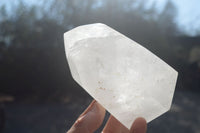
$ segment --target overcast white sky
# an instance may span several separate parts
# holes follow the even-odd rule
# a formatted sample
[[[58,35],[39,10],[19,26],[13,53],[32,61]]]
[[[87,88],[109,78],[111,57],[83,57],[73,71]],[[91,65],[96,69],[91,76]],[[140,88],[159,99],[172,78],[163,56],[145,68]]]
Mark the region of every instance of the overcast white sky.
[[[196,31],[200,31],[200,0],[170,0],[174,3],[177,8],[177,15],[176,22],[180,28],[181,29],[184,31],[185,31],[191,35],[195,35]],[[162,10],[163,7],[167,0],[148,0],[152,2],[154,2],[152,1],[157,2],[156,3],[158,10]],[[0,0],[0,5],[5,4],[9,6],[9,5],[14,4],[18,2],[18,0]],[[36,4],[41,1],[37,0],[22,0],[24,1],[28,4]],[[125,3],[125,0],[124,1]]]

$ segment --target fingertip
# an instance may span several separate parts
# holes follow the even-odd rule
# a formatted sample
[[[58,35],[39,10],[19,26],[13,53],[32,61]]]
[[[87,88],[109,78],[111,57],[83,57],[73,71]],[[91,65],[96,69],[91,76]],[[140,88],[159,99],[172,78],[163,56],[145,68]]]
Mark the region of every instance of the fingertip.
[[[78,133],[79,131],[84,132],[92,132],[99,128],[102,123],[104,119],[105,113],[105,109],[97,102],[93,100],[89,106],[79,117],[71,128],[68,132],[69,133]]]
[[[101,123],[103,122],[105,115],[106,111],[104,107],[100,104],[97,102],[96,103],[97,107],[99,111],[99,116]]]
[[[145,119],[143,117],[139,117],[134,121],[141,124],[146,124],[147,123]]]
[[[111,115],[108,120],[102,132],[103,133],[128,133],[129,131],[129,129],[127,128],[118,121],[115,117]]]
[[[134,121],[130,130],[130,133],[146,133],[147,127],[147,123],[145,119],[141,117],[138,118]]]

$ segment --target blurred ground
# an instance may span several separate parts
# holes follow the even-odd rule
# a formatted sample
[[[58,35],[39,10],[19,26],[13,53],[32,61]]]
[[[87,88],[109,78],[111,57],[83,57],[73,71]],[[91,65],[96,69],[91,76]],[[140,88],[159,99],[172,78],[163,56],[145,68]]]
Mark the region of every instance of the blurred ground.
[[[76,102],[72,102],[68,104],[28,104],[5,104],[6,118],[6,124],[5,133],[45,133],[65,133],[70,127],[73,123],[79,114],[85,109],[92,99],[84,100],[85,102],[80,103]],[[182,133],[200,133],[200,126],[199,128],[200,122],[200,97],[196,94],[189,91],[176,91],[175,94],[172,107],[170,111],[153,121],[148,124],[148,133],[152,133],[156,132],[157,133],[161,132],[162,133],[175,133],[179,132]],[[108,117],[108,113],[106,116]]]

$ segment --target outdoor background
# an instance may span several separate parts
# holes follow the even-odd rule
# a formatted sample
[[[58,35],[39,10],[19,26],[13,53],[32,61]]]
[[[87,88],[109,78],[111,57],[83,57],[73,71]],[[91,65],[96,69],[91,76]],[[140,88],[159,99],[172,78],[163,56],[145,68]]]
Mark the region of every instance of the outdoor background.
[[[4,0],[0,0],[0,131],[4,133],[65,133],[69,128],[81,112],[85,109],[92,99],[71,77],[64,50],[63,33],[75,27],[80,25],[99,22],[107,24],[122,33],[141,44],[157,55],[179,72],[178,80],[171,110],[165,114],[148,124],[148,133],[200,133],[200,13],[200,0],[101,0]]]

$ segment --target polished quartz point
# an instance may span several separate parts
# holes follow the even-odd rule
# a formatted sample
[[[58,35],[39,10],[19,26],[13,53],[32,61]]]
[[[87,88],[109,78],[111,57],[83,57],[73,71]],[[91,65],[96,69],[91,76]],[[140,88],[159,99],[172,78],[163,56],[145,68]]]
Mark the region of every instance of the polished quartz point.
[[[176,83],[178,73],[171,67],[155,55],[141,45],[115,30],[104,24],[96,23],[98,24],[92,24],[80,26],[69,31],[64,34],[65,49],[68,62],[74,80],[81,86],[109,112],[117,119],[129,129],[134,121],[137,117],[144,117],[148,122],[154,119],[169,110],[171,105]]]

